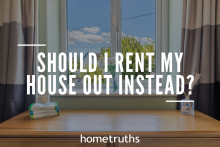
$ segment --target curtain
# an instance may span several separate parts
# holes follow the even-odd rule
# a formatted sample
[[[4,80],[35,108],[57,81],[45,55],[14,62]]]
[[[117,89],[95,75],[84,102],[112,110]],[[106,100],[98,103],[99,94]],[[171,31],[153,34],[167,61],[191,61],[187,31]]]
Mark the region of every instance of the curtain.
[[[37,43],[37,25],[38,15],[37,0],[0,0],[0,123],[17,115],[28,109],[29,105],[33,102],[35,102],[35,96],[31,94],[32,95],[27,95],[27,87],[26,83],[27,79],[27,75],[34,75],[35,71],[35,53],[36,47],[31,46],[29,47],[21,47],[17,44],[33,44]]]
[[[204,113],[219,120],[220,120],[220,0],[183,0],[183,7],[182,30],[181,51],[184,54],[181,67],[181,73],[186,79],[187,75],[193,74],[194,72],[201,73],[201,77],[197,84],[193,89],[192,94],[189,98],[195,101],[195,109]],[[185,98],[186,97],[183,95],[178,96],[178,100]],[[188,90],[188,82],[187,80],[185,87]]]

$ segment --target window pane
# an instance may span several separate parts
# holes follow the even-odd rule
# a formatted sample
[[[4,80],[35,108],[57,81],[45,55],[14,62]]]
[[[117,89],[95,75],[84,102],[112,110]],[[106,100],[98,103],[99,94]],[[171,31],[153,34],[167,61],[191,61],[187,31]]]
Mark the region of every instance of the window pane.
[[[122,37],[121,44],[122,52],[124,55],[124,61],[126,58],[125,53],[128,52],[133,52],[134,55],[135,53],[136,52],[155,52],[155,29],[156,25],[155,20],[156,22],[155,15],[155,0],[121,0],[121,31],[122,29],[121,36]],[[148,59],[146,55],[145,57],[145,61],[144,65],[145,65],[144,69],[145,69],[144,73],[142,72],[135,73],[125,73],[127,72],[122,73],[124,78],[124,75],[134,75],[134,78],[135,77],[140,74],[144,75],[149,74],[154,74],[155,65],[155,61],[154,57],[152,62],[153,64],[153,71],[149,72],[147,68],[148,66]],[[135,64],[134,64],[129,67],[133,68],[134,72],[135,72]],[[135,61],[135,55],[131,59],[133,64]],[[123,67],[125,70],[125,60],[123,63]]]
[[[104,48],[108,49],[109,48],[110,50],[110,0],[67,0],[67,4],[68,26],[68,52],[73,52],[71,53],[77,52],[78,54],[83,51],[84,57],[84,66],[86,67],[88,63],[87,53],[92,52],[97,53],[98,60],[100,60],[100,50]],[[82,77],[82,76],[79,69],[77,73],[68,73],[71,74],[76,74],[78,78],[79,82]],[[97,75],[102,73],[101,71],[97,71]]]

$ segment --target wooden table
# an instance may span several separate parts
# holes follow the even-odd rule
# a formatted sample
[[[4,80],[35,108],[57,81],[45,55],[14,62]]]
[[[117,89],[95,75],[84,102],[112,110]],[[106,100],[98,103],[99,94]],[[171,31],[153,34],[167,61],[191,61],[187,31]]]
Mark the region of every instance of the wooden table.
[[[25,146],[32,147],[44,146],[49,147],[104,147],[108,146],[115,147],[153,147],[151,146],[160,147],[158,146],[169,147],[175,146],[182,147],[188,146],[200,147],[207,146],[205,147],[213,146],[220,147],[220,122],[200,112],[196,111],[194,116],[183,115],[178,111],[103,111],[90,111],[62,110],[60,116],[57,116],[32,120],[28,116],[29,112],[25,112],[11,119],[0,124],[0,147],[8,146],[25,147]],[[84,136],[122,136],[131,134],[133,136],[140,136],[140,143],[121,144],[117,143],[80,143],[80,133]]]

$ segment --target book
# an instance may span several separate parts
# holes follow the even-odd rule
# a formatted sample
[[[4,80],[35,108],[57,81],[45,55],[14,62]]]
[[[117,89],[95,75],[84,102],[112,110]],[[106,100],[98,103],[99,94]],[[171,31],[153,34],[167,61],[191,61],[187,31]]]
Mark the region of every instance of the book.
[[[32,120],[40,118],[48,117],[52,116],[56,116],[60,115],[60,112],[55,112],[57,113],[48,113],[35,115],[29,115]]]
[[[35,111],[37,110],[33,111],[30,111],[30,115],[35,115],[42,114],[51,113],[55,113],[59,112],[59,111],[58,107],[57,110],[41,110]]]
[[[38,103],[32,103],[29,108],[29,111],[34,111],[49,110],[57,110],[57,102],[51,102],[51,104],[50,102],[48,106],[43,106]]]

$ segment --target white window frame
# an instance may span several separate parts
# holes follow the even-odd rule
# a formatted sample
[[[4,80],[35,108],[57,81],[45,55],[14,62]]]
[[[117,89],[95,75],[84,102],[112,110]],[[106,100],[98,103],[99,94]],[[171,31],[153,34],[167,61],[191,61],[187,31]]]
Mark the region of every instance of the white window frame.
[[[155,51],[155,62],[156,66],[155,71],[155,75],[162,75],[166,77],[167,73],[165,72],[161,72],[161,52],[163,52],[168,53],[169,49],[169,0],[156,0],[156,30]],[[111,0],[111,52],[112,56],[114,56],[116,52],[121,52],[121,0]],[[67,46],[68,42],[67,31],[68,33],[67,26],[67,0],[59,0],[60,6],[59,10],[60,9],[59,13],[60,17],[60,52],[66,52],[67,54]],[[152,88],[156,88],[156,81],[154,78],[152,81]],[[159,82],[162,82],[163,87],[165,86],[166,78],[164,78]],[[145,80],[141,82],[145,85],[149,82]],[[68,75],[67,71],[59,74],[63,74]],[[135,84],[135,88],[140,86]]]
[[[60,52],[63,52],[67,54],[68,50],[68,35],[67,18],[67,0],[59,0],[59,22],[60,32],[59,30],[60,34]],[[68,71],[67,69],[65,72],[60,72],[60,75],[64,75],[68,75]],[[68,76],[67,77],[67,81],[65,81],[66,86],[68,82],[67,82],[69,78],[68,77]],[[68,55],[67,57],[67,64],[68,62]],[[68,69],[68,67],[66,68]]]
[[[161,52],[163,52],[168,53],[169,43],[169,22],[168,24],[169,16],[169,8],[168,10],[169,1],[167,0],[156,0],[156,35],[155,48],[156,64],[155,75],[163,75],[164,77],[168,74],[166,73],[162,73],[161,70],[161,60],[160,62],[161,56]],[[121,0],[111,0],[111,55],[113,58],[116,52],[121,52]],[[152,81],[152,87],[155,88],[156,84],[155,85],[156,81],[154,78]],[[143,83],[144,84],[148,83],[147,79],[141,82]],[[162,82],[164,87],[165,79],[167,78],[163,78]],[[136,82],[134,88],[139,87],[140,86],[138,86]]]
[[[111,29],[111,56],[114,57],[116,52],[121,52],[121,0],[111,0]]]
[[[162,75],[165,77],[167,76],[167,73],[165,72],[161,72],[161,54],[162,52],[167,53],[169,52],[169,0],[156,0],[156,32],[155,55],[156,62],[155,60],[156,68],[156,75]],[[163,87],[166,82],[166,78],[164,78],[163,78],[161,82],[163,83]]]

